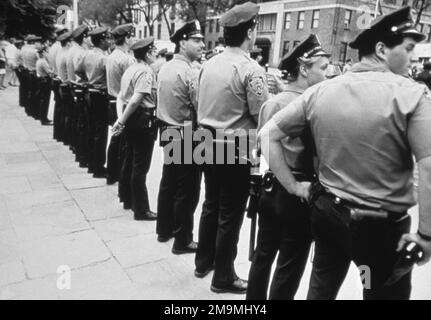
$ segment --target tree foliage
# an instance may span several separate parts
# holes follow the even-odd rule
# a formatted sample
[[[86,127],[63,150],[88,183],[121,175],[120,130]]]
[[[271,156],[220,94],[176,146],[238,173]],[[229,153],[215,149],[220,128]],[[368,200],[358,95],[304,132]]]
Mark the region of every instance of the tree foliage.
[[[69,6],[72,0],[0,0],[0,34],[3,34],[8,37],[19,37],[30,33],[46,37],[51,36],[57,16],[57,7],[64,4]]]

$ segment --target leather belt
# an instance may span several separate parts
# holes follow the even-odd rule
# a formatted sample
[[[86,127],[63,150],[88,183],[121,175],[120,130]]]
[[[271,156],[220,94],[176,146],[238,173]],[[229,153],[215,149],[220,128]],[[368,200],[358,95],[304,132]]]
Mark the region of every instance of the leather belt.
[[[350,201],[342,199],[339,197],[329,192],[324,192],[321,196],[328,198],[336,205],[341,206],[348,210],[350,214],[352,220],[362,220],[363,218],[386,219],[396,221],[400,221],[408,217],[407,212],[397,212],[389,211],[381,209],[369,207],[362,205],[360,205]]]

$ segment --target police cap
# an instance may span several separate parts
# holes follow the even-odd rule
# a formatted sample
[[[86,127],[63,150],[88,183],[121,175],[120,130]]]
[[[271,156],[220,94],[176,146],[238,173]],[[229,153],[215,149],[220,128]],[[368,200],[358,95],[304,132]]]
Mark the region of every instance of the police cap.
[[[247,2],[240,5],[236,5],[228,11],[222,15],[219,21],[219,24],[224,27],[234,27],[251,20],[256,17],[259,11],[259,6],[256,4],[251,2]]]
[[[298,64],[298,59],[307,59],[315,57],[322,56],[329,57],[330,55],[322,49],[321,44],[319,40],[316,35],[310,34],[307,38],[294,48],[291,52],[286,54],[281,60],[279,67],[280,70],[285,70],[289,72],[295,69]]]
[[[32,34],[29,35],[24,39],[29,42],[30,41],[39,41],[43,39],[39,36],[36,36]]]
[[[106,38],[108,35],[108,28],[106,27],[99,27],[89,32],[88,35],[91,36],[92,39],[97,38]]]
[[[61,42],[68,41],[72,39],[72,31],[68,31],[68,32],[62,34],[56,39]]]
[[[411,14],[411,8],[407,6],[383,16],[374,22],[371,27],[362,31],[353,41],[349,43],[349,46],[354,49],[359,49],[364,46],[377,41],[384,37],[395,35],[400,35],[412,37],[414,39],[419,42],[425,39],[425,35],[416,30],[413,21]]]
[[[190,38],[198,38],[203,39],[204,37],[201,32],[201,29],[200,24],[198,20],[193,20],[195,21],[188,22],[174,33],[175,34],[171,36],[170,40],[174,43],[179,43],[180,40],[186,40]]]
[[[114,28],[111,32],[111,33],[115,38],[119,38],[129,36],[133,36],[134,34],[134,28],[133,24],[129,23],[130,24],[126,24],[120,25]]]
[[[130,49],[130,50],[134,51],[142,49],[145,49],[153,45],[154,43],[154,38],[152,37],[148,37],[138,41],[131,46]]]
[[[78,26],[77,28],[73,30],[72,35],[73,39],[76,39],[82,36],[86,37],[87,36],[89,31],[89,27],[88,26],[83,24],[83,25]]]

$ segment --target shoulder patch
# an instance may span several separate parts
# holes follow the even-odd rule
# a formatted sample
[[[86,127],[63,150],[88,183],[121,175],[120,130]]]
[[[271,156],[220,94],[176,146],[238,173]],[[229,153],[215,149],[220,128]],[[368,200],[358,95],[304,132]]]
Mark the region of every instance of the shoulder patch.
[[[248,85],[253,93],[258,96],[262,96],[264,92],[265,82],[264,77],[261,75],[257,75],[259,76],[253,76],[248,79]]]
[[[151,73],[149,72],[145,72],[144,75],[144,79],[145,83],[149,86],[152,86],[153,81],[153,77]]]

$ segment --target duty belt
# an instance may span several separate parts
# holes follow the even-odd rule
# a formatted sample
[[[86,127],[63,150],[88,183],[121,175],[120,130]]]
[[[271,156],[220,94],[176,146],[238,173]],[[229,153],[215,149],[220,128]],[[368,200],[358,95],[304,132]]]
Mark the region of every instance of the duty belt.
[[[407,212],[396,212],[384,210],[383,209],[373,208],[362,205],[357,204],[350,201],[345,200],[327,191],[325,191],[322,196],[330,199],[335,205],[343,207],[349,212],[351,219],[357,221],[361,220],[365,218],[382,219],[386,219],[396,221],[400,221],[408,217]]]
[[[272,171],[267,171],[263,177],[262,183],[262,187],[264,191],[271,194],[276,192],[279,188],[285,189],[278,180],[275,176]],[[291,168],[293,176],[295,177],[296,181],[301,182],[307,181],[311,182],[312,180],[313,179],[298,170],[292,169]]]

